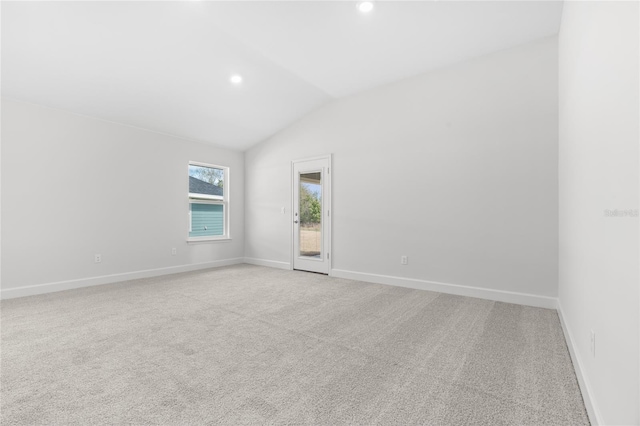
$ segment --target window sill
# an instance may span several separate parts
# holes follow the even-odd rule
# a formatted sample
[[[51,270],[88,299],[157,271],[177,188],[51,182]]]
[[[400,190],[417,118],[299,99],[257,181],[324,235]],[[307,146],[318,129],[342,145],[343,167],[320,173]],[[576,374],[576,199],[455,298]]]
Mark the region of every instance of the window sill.
[[[192,237],[187,239],[187,243],[189,244],[200,243],[206,243],[225,242],[230,242],[232,239],[228,237],[218,238],[196,237]]]

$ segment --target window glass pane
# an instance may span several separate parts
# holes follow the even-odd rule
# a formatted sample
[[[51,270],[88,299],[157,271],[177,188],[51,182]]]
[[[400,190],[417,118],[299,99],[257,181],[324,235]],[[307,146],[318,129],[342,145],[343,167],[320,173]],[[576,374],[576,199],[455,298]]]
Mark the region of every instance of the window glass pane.
[[[300,173],[299,184],[299,207],[300,217],[299,238],[300,256],[304,256],[317,258],[321,258],[322,248],[322,197],[321,172]]]
[[[221,204],[211,204],[191,203],[191,230],[189,233],[189,237],[216,236],[220,236],[224,235],[224,206]]]
[[[206,196],[206,198],[220,198],[224,196],[224,170],[222,169],[193,165],[189,165],[189,194],[200,194]]]

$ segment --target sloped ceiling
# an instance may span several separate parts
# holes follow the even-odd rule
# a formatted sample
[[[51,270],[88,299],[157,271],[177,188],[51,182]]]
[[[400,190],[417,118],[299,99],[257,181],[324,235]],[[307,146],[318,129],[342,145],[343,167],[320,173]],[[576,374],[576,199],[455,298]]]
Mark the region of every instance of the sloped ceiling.
[[[558,33],[562,3],[557,1],[466,1],[418,1],[377,1],[371,14],[361,14],[352,1],[260,2],[217,2],[195,1],[163,2],[1,2],[2,96],[61,109],[240,150],[260,142],[329,100]],[[228,80],[233,72],[243,76],[242,85],[234,86]]]

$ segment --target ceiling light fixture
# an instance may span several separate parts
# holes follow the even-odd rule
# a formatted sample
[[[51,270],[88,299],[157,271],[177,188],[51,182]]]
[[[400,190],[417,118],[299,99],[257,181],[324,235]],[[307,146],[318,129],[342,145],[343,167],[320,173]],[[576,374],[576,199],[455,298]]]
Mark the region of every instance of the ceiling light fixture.
[[[371,1],[363,1],[356,4],[359,11],[363,13],[367,13],[373,10],[374,6],[373,2]]]
[[[243,82],[241,81],[243,80],[242,76],[238,74],[233,74],[230,79],[231,83],[236,84],[234,85],[238,85]]]

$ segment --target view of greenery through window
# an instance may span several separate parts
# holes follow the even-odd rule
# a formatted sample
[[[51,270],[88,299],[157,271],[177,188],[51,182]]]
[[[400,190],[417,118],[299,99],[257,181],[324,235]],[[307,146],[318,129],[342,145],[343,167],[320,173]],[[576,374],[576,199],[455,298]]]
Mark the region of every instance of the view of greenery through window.
[[[321,185],[315,183],[301,182],[300,187],[299,200],[300,204],[299,208],[300,216],[300,254],[306,256],[319,257],[321,253],[321,217],[322,213],[321,200]]]
[[[301,224],[319,224],[321,219],[321,204],[320,185],[316,184],[302,183],[300,190],[300,208]]]

